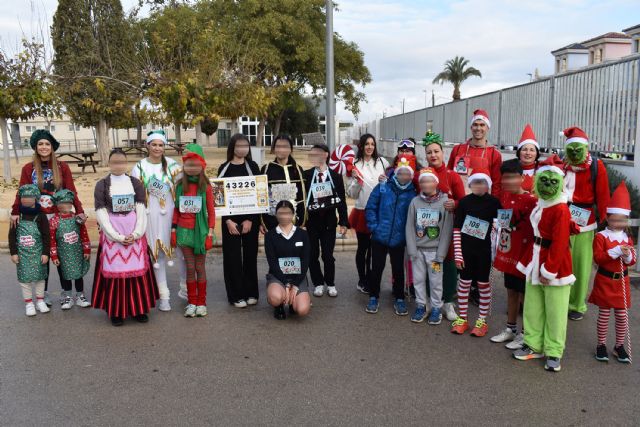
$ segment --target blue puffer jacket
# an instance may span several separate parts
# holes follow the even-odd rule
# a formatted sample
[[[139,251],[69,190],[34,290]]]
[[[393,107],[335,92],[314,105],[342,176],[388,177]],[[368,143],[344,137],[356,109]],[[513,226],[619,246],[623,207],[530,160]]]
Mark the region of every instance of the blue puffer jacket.
[[[373,190],[368,200],[365,212],[366,221],[369,229],[372,233],[372,239],[379,243],[391,247],[397,247],[405,244],[405,228],[409,204],[416,194],[413,183],[410,183],[405,189],[401,189],[392,177],[386,183],[378,184]],[[385,186],[384,191],[381,191],[381,185]]]

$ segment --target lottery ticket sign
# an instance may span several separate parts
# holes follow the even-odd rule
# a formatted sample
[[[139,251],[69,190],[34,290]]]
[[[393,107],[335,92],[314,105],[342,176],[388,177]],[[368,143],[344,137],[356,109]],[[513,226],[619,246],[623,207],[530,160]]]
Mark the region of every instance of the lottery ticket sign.
[[[269,202],[268,183],[266,175],[258,175],[256,176],[232,177],[211,179],[211,183],[213,188],[216,216],[221,216],[269,213]]]

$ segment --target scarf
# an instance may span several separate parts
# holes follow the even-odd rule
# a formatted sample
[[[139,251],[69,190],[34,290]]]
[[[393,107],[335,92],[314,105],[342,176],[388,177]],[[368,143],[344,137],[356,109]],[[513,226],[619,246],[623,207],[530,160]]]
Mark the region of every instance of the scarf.
[[[392,178],[392,179],[397,187],[401,190],[406,190],[411,184],[412,186],[412,182],[411,180],[409,181],[404,185],[399,184],[399,183],[395,175]]]
[[[208,217],[206,205],[206,192],[202,191],[198,186],[197,195],[201,197],[203,208],[195,216],[196,220],[194,230],[194,254],[206,254],[205,246],[205,242],[208,232]],[[184,196],[184,190],[181,181],[176,188],[176,201],[179,202],[180,196]],[[188,176],[188,180],[190,184],[192,183],[198,185],[199,181],[199,176]]]

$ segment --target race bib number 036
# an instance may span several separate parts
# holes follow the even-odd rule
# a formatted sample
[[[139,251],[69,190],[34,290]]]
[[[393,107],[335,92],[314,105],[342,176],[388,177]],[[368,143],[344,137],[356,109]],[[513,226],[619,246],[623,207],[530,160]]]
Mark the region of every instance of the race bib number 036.
[[[182,213],[199,213],[202,208],[202,196],[180,196],[179,201],[179,211]]]
[[[278,258],[279,266],[283,274],[301,274],[301,261],[299,257],[284,257],[284,258]]]
[[[112,206],[113,212],[119,213],[124,212],[129,212],[135,209],[135,205],[134,194],[128,194],[124,195],[112,195]]]
[[[484,240],[486,236],[489,229],[489,222],[480,219],[472,216],[466,216],[462,227],[461,232],[473,237]]]

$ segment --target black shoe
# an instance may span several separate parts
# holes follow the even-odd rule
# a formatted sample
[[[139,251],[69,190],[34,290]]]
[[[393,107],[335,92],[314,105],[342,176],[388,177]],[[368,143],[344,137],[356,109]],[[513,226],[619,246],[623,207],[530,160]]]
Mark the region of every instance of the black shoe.
[[[278,320],[284,320],[286,319],[286,315],[284,307],[284,305],[281,305],[274,308],[274,317]]]
[[[599,344],[596,349],[595,358],[599,361],[604,362],[608,362],[609,360],[606,345],[602,344]]]
[[[122,317],[111,317],[111,321],[112,325],[118,327],[118,326],[122,326],[124,322]]]
[[[296,315],[296,313],[294,309],[293,305],[289,305],[289,315]]]
[[[621,345],[613,348],[613,355],[617,357],[617,360],[621,363],[631,363],[631,359],[629,355],[623,345]]]
[[[149,319],[147,315],[148,314],[142,314],[135,316],[135,320],[141,323],[147,323]]]
[[[582,313],[575,311],[570,311],[568,315],[568,318],[573,321],[578,321],[583,320],[584,316],[583,313]]]
[[[357,289],[362,293],[367,294],[369,293],[368,286],[366,281],[360,280],[357,285]]]
[[[470,291],[469,297],[469,301],[476,306],[479,306],[480,296],[479,291],[477,287],[472,287]]]

